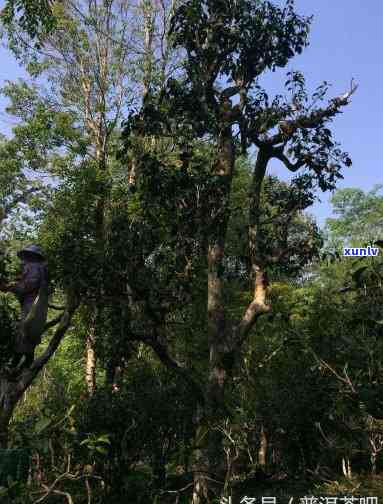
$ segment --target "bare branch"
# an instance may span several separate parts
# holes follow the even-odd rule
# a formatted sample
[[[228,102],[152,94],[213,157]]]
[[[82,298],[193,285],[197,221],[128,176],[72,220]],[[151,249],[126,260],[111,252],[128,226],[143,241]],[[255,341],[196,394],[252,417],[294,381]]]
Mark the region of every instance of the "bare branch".
[[[35,500],[33,504],[38,504],[44,501],[50,494],[62,495],[67,498],[68,503],[73,504],[73,500],[68,492],[63,492],[55,488],[60,482],[65,480],[76,481],[85,480],[86,482],[90,479],[100,480],[103,481],[101,477],[96,475],[85,473],[87,474],[81,474],[78,472],[71,474],[68,467],[68,470],[56,478],[53,483],[49,486],[45,484],[41,485],[45,492],[42,496]],[[40,491],[33,493],[42,493]]]
[[[47,498],[54,490],[57,484],[62,480],[67,478],[69,473],[65,472],[55,479],[53,483],[48,487],[47,485],[43,485],[43,487],[46,491],[46,492],[43,496],[36,500],[33,504],[38,504]],[[71,500],[68,502],[72,502]]]
[[[283,163],[291,172],[295,172],[305,164],[305,160],[299,160],[294,163],[291,163],[288,158],[284,155],[282,151],[278,149],[279,150],[275,149],[273,158],[274,157],[278,159],[283,162]]]
[[[329,106],[324,109],[319,109],[306,116],[300,116],[293,120],[286,120],[279,123],[280,132],[267,139],[262,142],[265,145],[276,145],[284,142],[293,136],[294,133],[299,129],[310,129],[318,127],[322,122],[331,118],[340,112],[340,108],[349,104],[350,99],[357,89],[358,85],[351,81],[351,87],[349,91],[342,95],[331,100]]]
[[[357,394],[357,392],[347,372],[347,365],[344,367],[343,372],[344,376],[342,376],[331,366],[325,361],[324,360],[319,358],[313,350],[311,351],[314,356],[319,364],[327,369],[340,381],[345,384],[349,387],[353,394]]]

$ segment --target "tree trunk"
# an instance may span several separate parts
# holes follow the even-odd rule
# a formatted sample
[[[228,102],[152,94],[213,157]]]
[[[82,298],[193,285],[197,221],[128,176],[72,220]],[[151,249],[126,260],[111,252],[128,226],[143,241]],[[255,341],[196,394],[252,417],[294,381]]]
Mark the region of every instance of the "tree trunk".
[[[93,322],[88,331],[86,338],[85,375],[85,379],[88,392],[90,398],[94,393],[96,389],[96,355],[94,346],[95,344],[95,325]]]
[[[206,478],[206,473],[195,473],[194,478],[194,483],[192,499],[192,504],[201,504],[209,502],[209,497],[208,482]]]
[[[208,309],[207,320],[209,355],[209,366],[205,392],[205,410],[200,417],[204,423],[198,430],[208,429],[202,437],[197,455],[195,470],[193,498],[193,504],[201,504],[209,501],[209,490],[213,490],[212,480],[222,482],[222,488],[226,471],[225,464],[225,455],[222,444],[222,435],[217,426],[228,417],[224,401],[226,384],[230,370],[230,361],[227,357],[231,350],[231,333],[226,320],[224,305],[224,297],[223,264],[226,235],[229,216],[229,210],[231,183],[234,169],[234,150],[231,127],[227,126],[221,129],[218,144],[218,154],[214,172],[219,179],[210,210],[212,214],[210,235],[208,239],[207,261],[208,269]]]
[[[8,446],[8,436],[9,424],[15,407],[18,399],[16,393],[16,386],[15,382],[11,382],[7,377],[1,375],[0,380],[0,448],[5,450]]]
[[[266,472],[267,458],[268,439],[263,425],[262,425],[261,429],[260,438],[260,445],[258,453],[258,464],[263,471]]]
[[[255,323],[258,317],[271,311],[266,302],[267,282],[261,252],[261,240],[259,232],[261,188],[270,156],[268,151],[259,151],[253,177],[250,201],[249,228],[249,244],[251,263],[251,279],[253,291],[253,300],[247,308],[241,320],[236,326],[226,319],[224,305],[223,260],[227,226],[229,217],[229,201],[231,181],[234,168],[234,148],[232,144],[231,130],[222,128],[219,144],[219,153],[216,173],[223,178],[215,193],[215,209],[221,215],[214,223],[214,229],[208,241],[208,341],[210,353],[208,377],[205,394],[206,402],[204,414],[211,430],[206,434],[199,459],[202,463],[201,469],[207,466],[207,474],[197,470],[193,504],[209,502],[208,490],[214,488],[211,478],[222,482],[220,497],[230,497],[222,494],[224,476],[226,472],[224,454],[222,445],[223,437],[219,430],[211,428],[223,422],[228,416],[225,406],[225,390],[231,379],[231,370],[235,359],[238,359],[242,345]]]
[[[209,231],[207,242],[208,284],[208,327],[209,367],[205,390],[205,409],[202,416],[204,428],[208,429],[199,447],[194,484],[193,504],[201,504],[209,501],[209,489],[213,489],[212,480],[222,482],[220,496],[227,497],[222,495],[223,482],[226,471],[221,431],[217,428],[229,416],[225,406],[225,390],[231,380],[231,372],[235,359],[239,358],[242,345],[255,323],[258,317],[270,311],[270,306],[266,303],[267,283],[261,251],[262,246],[259,227],[261,207],[261,189],[271,151],[267,148],[259,149],[250,194],[249,231],[249,245],[251,265],[251,285],[253,292],[253,299],[247,308],[241,320],[235,325],[226,318],[224,299],[223,263],[228,222],[231,186],[234,171],[235,155],[231,125],[233,108],[229,99],[223,98],[220,105],[219,118],[218,153],[213,174],[217,181],[211,197]]]
[[[97,324],[102,308],[102,297],[104,289],[104,272],[105,224],[106,188],[103,186],[95,211],[96,245],[96,250],[98,254],[99,262],[99,267],[101,271],[101,280],[100,284],[97,288],[96,303],[92,310],[91,320],[86,337],[86,346],[85,351],[86,355],[85,370],[85,379],[89,396],[94,394],[96,387],[96,366],[97,362],[95,346],[96,342],[96,332]],[[97,156],[100,173],[106,172],[106,154],[105,150],[101,150],[101,147],[97,147]]]
[[[144,29],[144,44],[143,67],[143,95],[144,99],[148,94],[150,90],[150,85],[152,80],[153,62],[153,50],[152,46],[154,33],[155,23],[155,17],[154,8],[150,0],[146,0],[141,3],[141,8],[143,13]]]
[[[345,477],[349,479],[352,479],[352,472],[351,463],[349,457],[343,457],[342,460],[342,471]]]
[[[375,476],[376,474],[376,466],[377,454],[374,452],[373,452],[370,457],[371,465],[371,474]]]

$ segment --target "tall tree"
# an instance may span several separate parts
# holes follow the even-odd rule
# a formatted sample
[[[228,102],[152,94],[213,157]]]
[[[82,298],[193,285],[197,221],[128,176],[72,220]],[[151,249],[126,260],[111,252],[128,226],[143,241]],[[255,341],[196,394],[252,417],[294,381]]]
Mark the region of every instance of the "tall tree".
[[[23,393],[50,358],[64,336],[81,295],[83,303],[90,308],[90,322],[86,345],[86,380],[89,393],[93,394],[95,387],[95,343],[96,325],[101,318],[106,288],[103,270],[108,259],[105,246],[107,224],[112,206],[110,195],[116,181],[127,174],[127,170],[114,162],[114,153],[118,145],[119,122],[135,97],[139,104],[142,93],[136,91],[151,86],[151,80],[160,75],[163,81],[169,65],[173,64],[165,35],[169,20],[168,9],[174,6],[163,3],[156,10],[149,2],[137,9],[143,12],[141,19],[150,19],[143,29],[132,26],[133,6],[126,1],[102,1],[57,3],[50,5],[55,26],[38,32],[38,44],[30,44],[30,37],[37,35],[29,29],[36,20],[26,11],[27,18],[19,19],[10,9],[3,20],[7,26],[10,45],[35,80],[35,85],[8,83],[2,92],[12,101],[7,111],[18,118],[19,124],[14,130],[15,138],[2,149],[13,152],[7,161],[10,168],[2,175],[8,177],[3,185],[6,206],[2,213],[3,220],[15,206],[26,199],[44,177],[54,181],[55,191],[53,199],[45,201],[44,216],[48,215],[44,232],[40,236],[50,254],[56,284],[68,292],[68,309],[54,321],[60,324],[48,348],[29,370],[23,372],[16,383],[4,374],[2,385],[2,438],[5,442],[8,422],[16,405]],[[86,200],[90,204],[80,226],[73,219]],[[141,63],[143,51],[151,61],[156,50],[160,58],[149,67]],[[32,182],[28,186],[25,169],[32,174]],[[68,187],[79,195],[77,200],[68,194]],[[154,18],[162,29],[155,33],[153,26]],[[66,217],[59,225],[58,215]],[[8,186],[17,183],[13,188],[13,196]],[[78,252],[73,263],[73,250]],[[87,256],[81,256],[80,251],[86,251]],[[16,166],[9,164],[12,158]],[[70,207],[72,214],[65,212]],[[63,248],[57,251],[56,244]],[[155,71],[157,64],[161,71]]]
[[[127,1],[101,1],[55,3],[50,6],[55,21],[53,29],[38,33],[38,46],[29,46],[28,29],[15,18],[6,18],[11,45],[27,64],[33,76],[42,78],[48,90],[44,104],[47,111],[60,114],[75,126],[76,131],[61,144],[69,154],[72,170],[78,170],[83,162],[93,165],[98,180],[97,189],[98,197],[94,213],[100,284],[98,299],[94,301],[94,314],[86,344],[86,380],[90,394],[94,392],[96,375],[95,332],[102,293],[102,273],[105,257],[106,218],[109,194],[115,178],[112,167],[114,152],[118,143],[116,134],[121,120],[129,107],[128,103],[140,102],[140,90],[145,95],[153,79],[158,79],[159,74],[166,75],[171,56],[166,44],[165,35],[169,9],[173,7],[163,3],[157,8],[150,1],[134,6]],[[65,180],[62,164],[58,169],[48,167],[51,174]],[[8,88],[8,95],[12,95],[11,84]],[[137,21],[131,22],[138,12]],[[20,115],[20,105],[15,112]]]
[[[20,124],[14,129],[14,163],[20,162],[18,179],[25,184],[25,164],[40,175],[55,177],[56,184],[65,183],[65,178],[82,167],[84,162],[92,166],[100,181],[97,187],[97,199],[93,217],[96,222],[95,233],[100,250],[104,219],[105,181],[111,138],[120,118],[122,105],[127,96],[127,72],[126,65],[127,49],[125,45],[124,32],[127,28],[127,11],[126,4],[119,5],[119,13],[111,13],[111,2],[89,3],[89,16],[96,20],[90,29],[86,17],[74,9],[56,3],[54,7],[58,22],[56,31],[39,33],[39,45],[31,47],[28,41],[28,34],[17,28],[18,20],[14,20],[14,24],[10,30],[11,46],[23,60],[34,77],[43,76],[48,92],[44,97],[36,88],[25,83],[7,85],[4,92],[12,101],[8,111],[20,119]],[[37,374],[53,354],[65,334],[78,303],[78,296],[73,288],[69,288],[67,309],[57,321],[59,325],[46,351],[26,370],[15,381],[14,377],[3,374],[1,382],[1,431],[2,445],[6,443],[8,423],[16,405]],[[87,345],[87,375],[89,391],[93,390],[94,382],[92,345]],[[21,201],[28,193],[28,188],[26,192],[15,191],[16,198],[6,200],[6,209]],[[111,37],[114,32],[120,36],[117,42]]]
[[[289,73],[286,85],[289,97],[277,96],[270,101],[267,92],[260,87],[258,79],[264,72],[285,66],[294,55],[300,53],[307,44],[310,19],[295,14],[293,2],[289,0],[283,8],[269,2],[245,0],[238,2],[189,0],[177,9],[172,21],[171,33],[174,45],[185,50],[184,73],[179,79],[168,79],[166,92],[154,94],[146,102],[140,114],[129,121],[126,131],[128,149],[132,130],[146,135],[156,131],[177,138],[180,146],[193,146],[193,136],[212,139],[215,151],[208,169],[209,191],[203,218],[206,226],[207,288],[207,342],[209,350],[209,360],[204,381],[205,406],[200,417],[201,421],[215,425],[227,415],[225,404],[225,390],[230,378],[230,363],[240,350],[259,317],[270,312],[271,308],[267,301],[267,286],[266,269],[270,259],[262,234],[261,220],[264,212],[261,201],[261,192],[269,160],[277,159],[290,171],[306,170],[295,178],[295,185],[310,196],[318,185],[323,190],[334,188],[342,166],[349,166],[351,161],[333,140],[327,125],[348,101],[355,90],[353,83],[349,92],[333,99],[326,105],[319,106],[327,91],[327,84],[320,85],[312,97],[306,92],[304,78],[300,72]],[[230,199],[238,145],[234,138],[238,135],[243,153],[252,145],[258,150],[249,191],[249,213],[248,242],[251,266],[252,300],[239,320],[230,320],[225,302],[224,261],[230,210]],[[207,473],[222,475],[220,437],[216,430],[203,438],[209,442],[200,451],[196,469],[194,504],[210,499]],[[272,253],[276,261],[288,252],[283,246]]]

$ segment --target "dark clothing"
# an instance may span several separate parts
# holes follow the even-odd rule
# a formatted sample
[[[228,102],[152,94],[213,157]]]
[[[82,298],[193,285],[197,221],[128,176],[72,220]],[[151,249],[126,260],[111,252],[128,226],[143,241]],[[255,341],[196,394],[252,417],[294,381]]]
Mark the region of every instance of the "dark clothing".
[[[23,311],[28,310],[33,303],[38,294],[41,283],[46,274],[46,268],[43,262],[24,262],[22,276],[18,282],[8,289],[15,294],[22,306]]]
[[[47,272],[45,264],[42,262],[28,262],[30,261],[24,263],[22,276],[17,283],[9,287],[9,291],[14,293],[20,302],[21,308],[21,319],[17,333],[14,351],[19,354],[29,354],[33,353],[35,346],[41,342],[39,341],[28,341],[25,336],[22,327],[23,323],[27,317],[35,300],[38,295],[41,284],[47,281]]]
[[[27,353],[15,353],[9,365],[11,368],[22,367],[30,367],[34,360],[34,351]],[[22,362],[23,358],[24,356],[25,358],[24,362]]]

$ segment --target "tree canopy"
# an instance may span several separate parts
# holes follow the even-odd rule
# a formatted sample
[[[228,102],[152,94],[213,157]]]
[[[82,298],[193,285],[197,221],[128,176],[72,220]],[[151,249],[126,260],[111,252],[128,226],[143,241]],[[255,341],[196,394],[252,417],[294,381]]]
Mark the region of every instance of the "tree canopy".
[[[333,191],[352,159],[335,139],[336,116],[349,106],[357,84],[340,96],[328,98],[329,82],[321,83],[309,94],[303,73],[292,69],[277,96],[260,86],[260,78],[267,72],[285,68],[308,44],[312,18],[299,15],[292,0],[283,4],[262,0],[197,0],[131,3],[124,0],[44,2],[8,1],[1,16],[8,44],[31,77],[4,85],[2,92],[17,123],[11,135],[0,139],[1,246],[0,267],[0,447],[28,448],[32,454],[30,482],[5,480],[0,490],[9,502],[105,502],[210,503],[273,492],[282,498],[286,487],[301,497],[317,491],[335,495],[367,492],[367,475],[380,472],[383,447],[381,390],[382,268],[381,257],[350,259],[322,253],[347,243],[375,243],[381,249],[382,199],[379,185],[367,194],[357,188],[337,190],[332,199],[335,216],[322,231],[308,212],[319,191]],[[31,363],[17,370],[10,366],[20,307],[7,287],[21,269],[15,253],[30,242],[39,242],[46,255],[50,280],[49,310],[42,341]],[[294,174],[289,184],[268,173],[272,159]]]

